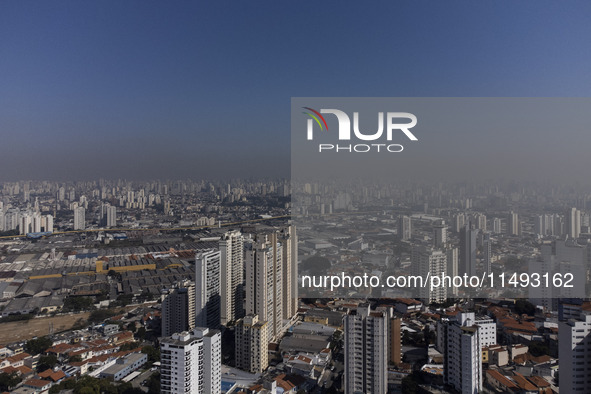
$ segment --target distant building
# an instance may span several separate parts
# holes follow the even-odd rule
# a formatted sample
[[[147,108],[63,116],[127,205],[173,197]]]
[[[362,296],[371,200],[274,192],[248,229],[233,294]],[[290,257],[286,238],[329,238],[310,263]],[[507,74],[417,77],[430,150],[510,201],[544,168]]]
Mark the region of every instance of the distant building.
[[[447,274],[447,257],[444,251],[424,246],[413,246],[411,250],[411,271],[413,275],[418,275],[426,278],[429,272],[434,277],[440,277]],[[423,286],[418,289],[417,295],[425,304],[434,303],[442,303],[446,301],[447,297],[447,288],[443,286],[439,286],[433,289],[429,286]]]
[[[487,232],[483,234],[483,242],[482,246],[483,252],[483,259],[482,259],[484,271],[487,275],[492,272],[492,244],[491,240],[490,233]]]
[[[85,228],[85,209],[82,207],[76,207],[74,210],[74,222],[73,226],[74,230],[84,230]]]
[[[401,215],[398,220],[398,238],[401,240],[406,241],[411,239],[412,237],[412,221],[410,217],[405,215]]]
[[[460,230],[459,266],[459,275],[467,274],[469,276],[476,275],[477,237],[478,230],[474,229],[468,224]]]
[[[502,231],[502,222],[500,218],[494,218],[493,221],[493,233],[498,234],[500,234]]]
[[[521,234],[520,227],[520,223],[518,214],[514,212],[510,212],[510,214],[508,220],[508,226],[507,231],[509,235],[519,235]]]
[[[566,233],[569,238],[573,238],[575,239],[579,237],[581,228],[581,212],[575,208],[570,208],[567,212],[565,216],[566,228]]]
[[[433,226],[433,246],[437,248],[442,248],[446,246],[447,242],[447,226],[446,226],[444,221],[439,222]]]
[[[384,312],[372,312],[369,305],[360,305],[357,309],[352,311],[344,317],[344,352],[345,356],[344,377],[344,390],[346,394],[361,393],[386,394],[388,389],[387,367],[389,350],[388,345],[388,322]]]
[[[116,207],[109,204],[102,204],[100,211],[100,222],[101,226],[106,227],[116,227],[117,223],[116,222]]]

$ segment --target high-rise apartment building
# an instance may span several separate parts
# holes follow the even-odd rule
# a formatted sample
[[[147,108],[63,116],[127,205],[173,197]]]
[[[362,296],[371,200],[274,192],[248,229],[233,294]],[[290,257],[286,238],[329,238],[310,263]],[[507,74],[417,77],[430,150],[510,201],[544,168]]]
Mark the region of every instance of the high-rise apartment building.
[[[581,212],[575,208],[570,208],[567,212],[565,216],[566,232],[569,238],[578,238],[580,233],[581,227]]]
[[[492,243],[490,233],[483,233],[483,241],[482,246],[483,254],[482,259],[484,271],[487,275],[492,272]]]
[[[417,275],[425,278],[429,275],[435,277],[440,277],[447,274],[447,256],[444,251],[424,246],[413,246],[411,250],[411,271],[413,275]],[[447,289],[443,286],[439,286],[432,289],[431,286],[423,286],[418,288],[418,294],[415,295],[423,300],[424,304],[437,303],[442,303],[446,301],[447,297]]]
[[[195,394],[221,394],[221,336],[219,331],[205,328],[199,328],[190,332],[186,331],[174,334],[160,340],[161,361],[161,394],[176,394],[180,393]]]
[[[402,340],[401,321],[401,317],[394,317],[390,319],[390,362],[397,366],[401,365],[402,359]]]
[[[388,346],[388,327],[387,316],[382,312],[371,311],[370,305],[360,305],[357,309],[349,312],[344,318],[344,352],[345,356],[344,383],[345,394],[366,393],[383,394],[387,393],[387,380]]]
[[[493,221],[493,233],[498,234],[500,234],[502,231],[502,222],[500,218],[494,218]]]
[[[298,259],[297,248],[297,236],[295,226],[289,226],[278,232],[278,240],[281,245],[282,251],[283,296],[282,307],[283,319],[290,319],[297,314],[298,306],[298,293],[297,270]]]
[[[401,215],[398,220],[398,238],[405,241],[410,240],[412,237],[412,221],[410,217],[405,215]]]
[[[472,275],[476,275],[476,268],[477,238],[478,230],[474,229],[469,224],[460,229],[459,267],[458,275],[462,275],[465,273],[470,276]]]
[[[589,393],[591,386],[591,314],[587,313],[582,313],[579,319],[574,319],[564,322],[559,322],[558,332],[559,342],[560,380],[560,392],[571,393],[581,392],[582,393]]]
[[[508,226],[507,231],[509,235],[520,235],[521,231],[520,227],[520,223],[518,214],[515,212],[510,212],[510,214],[508,220]]]
[[[193,329],[195,326],[195,284],[190,282],[183,282],[178,287],[168,290],[163,294],[161,303],[162,307],[161,322],[162,320],[162,337],[168,337],[173,334]]]
[[[106,227],[116,227],[116,207],[109,204],[102,204],[100,210],[100,225]]]
[[[269,336],[271,342],[280,336],[283,326],[282,320],[283,316],[283,251],[282,244],[278,242],[277,231],[266,234],[257,234],[255,239],[245,243],[245,254],[246,278],[245,282],[246,298],[246,314],[258,315],[260,319],[268,322]]]
[[[262,373],[267,369],[269,360],[268,359],[269,330],[267,321],[260,321],[257,315],[246,315],[245,317],[237,321],[235,329],[235,363],[237,368],[254,373]]]
[[[481,345],[479,331],[474,313],[461,313],[454,319],[442,319],[437,325],[437,346],[444,356],[444,382],[449,385],[462,394],[474,394],[482,392],[482,383]]]
[[[214,330],[203,327],[196,327],[193,331],[193,335],[198,338],[203,340],[204,375],[204,393],[209,394],[221,394],[221,366],[222,362],[221,345],[221,334],[219,330]]]
[[[225,325],[229,322],[236,320],[244,315],[243,299],[244,283],[244,237],[239,231],[235,230],[224,233],[219,241],[220,257],[220,269],[221,273],[220,277],[221,299],[221,323]]]
[[[220,285],[220,266],[221,252],[216,250],[197,252],[195,260],[195,324],[202,327],[217,328],[220,326],[220,310],[221,306]]]
[[[436,223],[433,227],[433,246],[437,248],[442,248],[446,246],[447,242],[447,226],[443,220]]]
[[[74,230],[84,230],[85,228],[85,209],[82,207],[77,207],[75,208],[74,209],[74,221],[73,226]]]

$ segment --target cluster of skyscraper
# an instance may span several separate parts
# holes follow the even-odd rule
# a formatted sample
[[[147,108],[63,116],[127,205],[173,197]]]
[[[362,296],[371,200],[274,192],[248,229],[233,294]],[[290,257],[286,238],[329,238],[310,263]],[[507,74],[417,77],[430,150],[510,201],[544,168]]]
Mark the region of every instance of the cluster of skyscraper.
[[[236,340],[236,367],[252,372],[264,372],[268,366],[268,344],[279,338],[289,326],[297,310],[297,238],[294,226],[279,229],[269,228],[253,234],[246,235],[237,230],[225,232],[217,239],[217,246],[213,247],[211,239],[204,243],[204,249],[197,252],[195,260],[195,281],[179,283],[177,287],[168,290],[162,297],[162,335],[166,338],[161,345],[162,354],[171,354],[171,358],[162,357],[162,366],[171,378],[162,381],[162,392],[175,392],[175,383],[183,374],[189,363],[204,364],[204,370],[213,370],[212,376],[219,376],[217,372],[221,366],[220,357],[204,357],[197,359],[187,356],[194,347],[201,347],[201,339],[218,336],[220,326],[234,323]],[[210,393],[208,384],[202,385],[191,376],[189,380],[191,388],[188,393]],[[221,354],[221,342],[212,339],[210,354]],[[202,330],[207,327],[208,333],[197,335],[195,330]]]

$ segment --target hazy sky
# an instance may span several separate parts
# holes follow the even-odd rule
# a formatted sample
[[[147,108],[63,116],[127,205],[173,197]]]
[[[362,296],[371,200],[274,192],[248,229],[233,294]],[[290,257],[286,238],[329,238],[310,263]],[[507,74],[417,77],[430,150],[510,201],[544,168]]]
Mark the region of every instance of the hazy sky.
[[[0,180],[127,178],[147,179],[216,176],[289,176],[290,98],[312,96],[591,96],[591,4],[587,1],[560,2],[554,1],[375,1],[198,1],[7,1],[0,3]]]

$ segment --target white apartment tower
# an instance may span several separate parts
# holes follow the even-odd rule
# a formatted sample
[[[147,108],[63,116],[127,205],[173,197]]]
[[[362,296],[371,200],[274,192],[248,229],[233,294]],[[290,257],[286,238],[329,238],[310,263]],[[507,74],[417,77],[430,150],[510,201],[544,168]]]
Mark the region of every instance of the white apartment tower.
[[[73,225],[74,230],[84,230],[85,228],[85,209],[82,207],[77,207],[75,208],[74,209],[74,227]]]
[[[237,368],[254,373],[262,373],[268,368],[268,345],[269,341],[268,332],[268,323],[264,321],[260,321],[257,315],[248,315],[237,321],[235,329],[235,363]]]
[[[520,223],[518,214],[514,212],[511,212],[509,216],[509,221],[507,231],[509,235],[520,235]]]
[[[447,270],[447,255],[444,251],[424,246],[413,246],[411,250],[411,271],[413,275],[419,275],[426,278],[428,275],[441,277],[442,274],[446,276]],[[447,290],[445,286],[440,286],[433,289],[429,286],[419,287],[417,296],[422,299],[425,304],[436,303],[442,303],[446,301],[447,297]]]
[[[364,393],[383,394],[387,393],[387,369],[389,348],[388,343],[389,330],[388,325],[388,318],[383,312],[371,311],[370,306],[365,304],[349,312],[344,318],[344,352],[345,356],[344,383],[345,394]]]
[[[220,326],[220,308],[221,304],[220,293],[220,251],[213,250],[199,252],[196,254],[195,263],[195,324],[202,327],[217,328]]]
[[[502,230],[502,222],[500,218],[494,218],[493,221],[493,233],[498,234],[500,234]]]
[[[219,330],[214,330],[203,327],[196,327],[193,331],[194,336],[203,340],[204,373],[204,393],[211,394],[221,394],[221,366],[222,362],[221,345],[221,334]]]
[[[565,216],[566,222],[566,232],[569,238],[578,238],[580,234],[581,226],[581,212],[575,208],[570,208],[567,212]]]
[[[237,230],[226,232],[219,241],[220,257],[220,271],[221,307],[221,324],[225,325],[229,322],[236,320],[244,315],[243,301],[244,267],[244,236]]]
[[[101,206],[100,213],[100,222],[102,226],[109,227],[115,227],[116,225],[116,207],[109,204],[104,204]]]
[[[437,325],[437,340],[438,348],[444,355],[444,381],[462,394],[474,394],[482,392],[482,380],[481,347],[479,329],[473,313],[460,313],[455,320],[442,319]]]
[[[175,333],[170,337],[162,338],[160,342],[161,358],[161,393],[166,394],[176,394],[180,393],[195,394],[219,394],[221,390],[221,336],[219,331],[203,328],[188,332]]]
[[[258,316],[269,323],[269,338],[272,342],[280,336],[283,325],[282,319],[283,315],[282,309],[283,303],[283,249],[277,238],[277,232],[272,232],[268,234],[257,234],[256,239],[245,244],[245,253],[246,279],[245,283],[246,297],[246,313]]]
[[[591,386],[591,314],[586,313],[582,313],[579,319],[572,319],[566,322],[559,322],[558,336],[559,340],[560,380],[560,392],[570,393],[581,392],[588,393]]]

